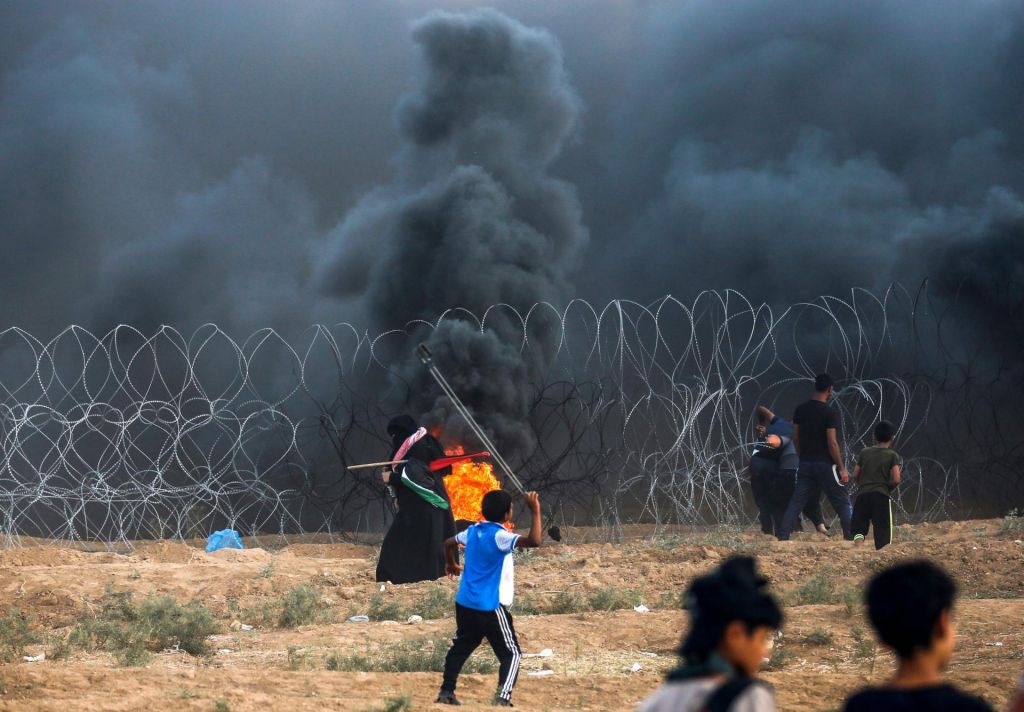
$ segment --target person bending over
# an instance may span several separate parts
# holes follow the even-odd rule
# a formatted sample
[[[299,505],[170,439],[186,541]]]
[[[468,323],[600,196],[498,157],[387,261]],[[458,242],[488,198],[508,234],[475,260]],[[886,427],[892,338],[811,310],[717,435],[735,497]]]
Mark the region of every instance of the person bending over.
[[[781,528],[785,511],[794,491],[799,457],[792,442],[793,424],[762,405],[757,405],[755,412],[756,419],[755,432],[758,439],[752,452],[749,464],[751,490],[759,512],[759,519],[763,533],[777,536]],[[820,489],[813,489],[802,512],[818,532],[826,536],[832,536],[825,524],[820,505]]]
[[[773,692],[767,684],[754,677],[768,654],[773,633],[780,628],[783,618],[782,611],[773,597],[766,590],[767,580],[758,574],[752,557],[732,557],[712,573],[696,579],[686,593],[683,603],[691,618],[691,628],[680,648],[681,665],[668,674],[664,684],[639,705],[636,712],[726,712],[773,712],[775,708]]]
[[[898,665],[895,674],[884,686],[862,689],[847,700],[843,712],[909,712],[918,710],[932,712],[993,712],[988,704],[979,698],[964,693],[944,681],[942,676],[952,657],[956,640],[956,627],[952,616],[956,587],[946,572],[931,562],[922,560],[899,564],[879,573],[869,583],[865,596],[869,619],[881,642],[895,653]]]

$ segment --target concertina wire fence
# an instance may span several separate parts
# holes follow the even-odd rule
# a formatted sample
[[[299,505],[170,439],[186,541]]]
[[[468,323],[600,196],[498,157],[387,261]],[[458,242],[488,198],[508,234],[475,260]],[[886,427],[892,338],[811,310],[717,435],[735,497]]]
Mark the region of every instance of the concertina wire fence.
[[[525,360],[542,350],[545,372],[527,387],[532,405],[522,417],[533,433],[533,446],[507,456],[528,488],[541,490],[551,522],[619,527],[635,521],[654,525],[750,523],[753,513],[746,466],[753,436],[753,408],[760,402],[790,417],[793,406],[808,396],[814,373],[827,369],[839,383],[834,404],[841,416],[841,446],[849,460],[869,439],[879,417],[895,422],[906,466],[895,504],[902,519],[918,521],[986,511],[1020,494],[1019,479],[1007,489],[961,486],[967,467],[992,475],[993,464],[977,454],[986,445],[955,424],[970,416],[966,403],[979,407],[979,385],[949,380],[951,352],[941,346],[941,317],[927,309],[923,295],[894,286],[881,295],[854,289],[847,298],[825,297],[779,309],[751,302],[735,291],[703,292],[688,303],[669,296],[648,305],[619,300],[598,307],[577,299],[561,309],[543,303],[521,312],[501,304],[478,316],[460,309],[374,336],[349,324],[312,327],[290,341],[268,328],[238,340],[211,324],[186,335],[166,326],[149,335],[124,324],[100,335],[72,325],[45,343],[17,327],[0,331],[0,540],[7,547],[39,538],[60,543],[200,537],[227,526],[248,535],[318,533],[333,537],[380,530],[390,517],[381,484],[373,472],[346,472],[345,465],[387,457],[385,423],[408,399],[392,366],[407,359],[418,341],[445,320],[460,319],[486,331],[497,317],[516,325],[519,350]]]

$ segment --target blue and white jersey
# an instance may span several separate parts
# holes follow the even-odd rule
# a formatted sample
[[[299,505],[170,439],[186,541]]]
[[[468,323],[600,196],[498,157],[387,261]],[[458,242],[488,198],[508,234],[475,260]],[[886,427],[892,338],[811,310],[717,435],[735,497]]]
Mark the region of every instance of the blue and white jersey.
[[[508,606],[512,604],[514,592],[514,576],[512,552],[520,535],[511,533],[499,524],[492,522],[481,522],[456,535],[456,541],[465,546],[464,565],[456,601],[460,605],[477,610],[490,611],[498,609],[500,605]]]

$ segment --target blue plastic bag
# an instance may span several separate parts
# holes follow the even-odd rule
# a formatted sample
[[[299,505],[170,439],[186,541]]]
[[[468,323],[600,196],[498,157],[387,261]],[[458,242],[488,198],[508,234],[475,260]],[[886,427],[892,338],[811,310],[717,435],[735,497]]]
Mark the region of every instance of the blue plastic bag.
[[[235,530],[231,529],[226,529],[215,532],[209,536],[207,545],[205,551],[209,553],[223,548],[244,549],[239,533]]]

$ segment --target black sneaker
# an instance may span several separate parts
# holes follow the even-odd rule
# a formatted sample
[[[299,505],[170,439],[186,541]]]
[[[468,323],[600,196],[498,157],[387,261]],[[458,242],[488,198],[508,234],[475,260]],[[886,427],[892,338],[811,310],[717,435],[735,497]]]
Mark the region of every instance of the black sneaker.
[[[441,690],[436,701],[437,703],[458,706],[461,704],[456,697],[454,692],[451,691]]]
[[[493,706],[506,707],[514,707],[510,700],[496,695],[493,701]]]

